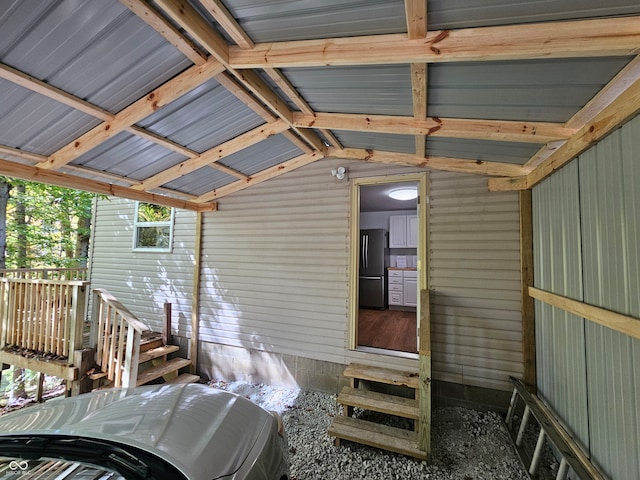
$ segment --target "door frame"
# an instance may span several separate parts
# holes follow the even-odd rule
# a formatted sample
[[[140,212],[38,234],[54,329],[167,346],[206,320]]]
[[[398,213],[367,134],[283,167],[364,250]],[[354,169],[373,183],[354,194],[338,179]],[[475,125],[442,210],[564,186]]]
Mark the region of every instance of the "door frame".
[[[418,186],[418,205],[419,229],[417,257],[418,287],[420,291],[428,289],[428,277],[427,246],[429,239],[428,226],[428,172],[358,178],[352,179],[351,188],[351,221],[349,271],[349,315],[348,342],[347,349],[356,351],[358,346],[357,331],[357,321],[359,301],[358,276],[359,272],[358,261],[360,222],[360,186],[412,182],[416,182]],[[424,318],[421,314],[421,295],[419,295],[416,310],[418,325],[418,339],[424,328],[428,328],[428,318]]]

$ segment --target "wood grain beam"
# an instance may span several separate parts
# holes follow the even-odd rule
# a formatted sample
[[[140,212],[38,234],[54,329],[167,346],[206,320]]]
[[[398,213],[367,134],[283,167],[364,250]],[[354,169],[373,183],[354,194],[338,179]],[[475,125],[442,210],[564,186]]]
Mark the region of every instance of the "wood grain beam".
[[[515,191],[524,190],[530,188],[527,177],[527,173],[523,175],[509,178],[497,178],[488,180],[488,190],[493,192],[504,191]]]
[[[214,59],[203,65],[196,65],[185,71],[159,87],[152,92],[127,107],[114,116],[113,120],[102,123],[52,154],[42,168],[54,170],[69,163],[83,154],[89,151],[124,130],[218,74],[223,70],[223,66]]]
[[[295,128],[291,123],[292,113],[284,101],[252,70],[237,70],[230,65],[228,56],[229,46],[221,35],[185,0],[156,0],[157,4],[163,9],[165,13],[181,26],[217,59],[224,65],[228,72],[236,78],[244,88],[246,88],[278,116],[288,122],[291,127]],[[313,132],[301,130],[297,130],[298,134],[313,148],[320,151],[324,151],[325,147],[321,139]],[[239,46],[235,48],[243,48]]]
[[[38,163],[42,163],[46,162],[48,157],[44,155],[37,154],[23,150],[10,147],[4,145],[0,145],[0,155],[4,155],[16,157],[25,160],[32,162]]]
[[[534,298],[548,304],[616,331],[640,340],[640,319],[595,306],[563,296],[532,287],[529,287],[529,295]]]
[[[635,75],[630,79],[626,89],[621,93],[573,135],[527,176],[528,189],[532,187],[598,142],[615,129],[640,112],[640,77]]]
[[[286,77],[279,69],[267,68],[264,71],[269,77],[280,89],[298,108],[302,113],[309,114],[315,114],[313,110]],[[320,129],[325,138],[335,147],[342,148],[342,145],[332,132],[327,129]]]
[[[247,33],[241,27],[220,0],[200,0],[200,2],[222,28],[232,39],[236,44],[242,48],[254,48],[254,43]]]
[[[184,161],[157,174],[144,180],[138,185],[132,188],[138,190],[149,190],[154,188],[206,166],[210,165],[230,155],[259,142],[271,136],[283,132],[289,127],[283,120],[275,120],[273,122],[260,126],[233,139],[223,143],[197,156]],[[250,178],[244,175],[242,180],[246,181]]]
[[[313,153],[304,154],[264,170],[252,176],[246,181],[239,181],[229,184],[200,196],[196,201],[209,202],[247,188],[250,186],[258,184],[314,162],[324,157],[322,153],[318,152],[311,152]]]
[[[45,169],[39,167],[20,164],[0,158],[0,174],[20,179],[75,189],[134,200],[177,208],[198,211],[215,211],[218,205],[214,202],[210,203],[194,202],[148,192],[145,192],[132,188],[83,178]]]
[[[317,113],[313,115],[294,113],[293,124],[299,127],[316,128],[326,128],[334,130],[343,130],[398,134],[421,135],[444,137],[534,143],[546,143],[552,141],[568,139],[575,131],[567,128],[560,124],[537,122],[528,122],[443,118],[430,117],[423,121],[404,116],[324,113]]]
[[[254,48],[244,49],[232,46],[229,50],[229,63],[233,68],[300,67],[347,65],[420,63],[538,59],[637,55],[640,48],[640,16],[628,17],[541,23],[435,31],[428,32],[424,39],[411,40],[404,34],[379,35],[266,43],[256,44]]]
[[[507,177],[523,175],[523,166],[496,162],[487,162],[478,160],[432,157],[425,157],[412,154],[374,150],[370,150],[351,148],[342,149],[330,148],[327,155],[331,157],[398,165],[417,166],[417,167],[454,172]]]
[[[414,117],[417,120],[426,120],[427,114],[427,65],[424,63],[411,63],[412,100]],[[427,36],[427,4],[426,0],[405,0],[405,11],[407,26],[407,35],[410,40],[423,39]],[[416,154],[421,156],[426,154],[426,136],[422,135],[415,135],[415,144]]]
[[[196,65],[202,65],[207,62],[207,58],[191,40],[186,37],[168,21],[157,13],[145,0],[120,0],[120,2],[132,11],[136,15],[162,36],[192,62]]]
[[[0,78],[4,79],[22,87],[51,99],[89,115],[104,121],[112,121],[115,115],[99,107],[72,95],[60,89],[5,64],[0,64]]]
[[[229,60],[228,52],[229,46],[222,36],[192,7],[187,0],[155,0],[156,4],[174,20],[177,24],[182,26],[187,32],[215,58],[226,67]],[[162,18],[161,16],[156,14],[157,17]]]

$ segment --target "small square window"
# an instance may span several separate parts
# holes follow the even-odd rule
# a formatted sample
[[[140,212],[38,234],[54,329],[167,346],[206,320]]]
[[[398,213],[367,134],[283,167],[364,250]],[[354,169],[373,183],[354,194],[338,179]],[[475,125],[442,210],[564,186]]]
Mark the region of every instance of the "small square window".
[[[166,252],[171,251],[173,238],[174,212],[173,208],[159,205],[137,202],[134,223],[134,239],[133,250],[146,251]]]

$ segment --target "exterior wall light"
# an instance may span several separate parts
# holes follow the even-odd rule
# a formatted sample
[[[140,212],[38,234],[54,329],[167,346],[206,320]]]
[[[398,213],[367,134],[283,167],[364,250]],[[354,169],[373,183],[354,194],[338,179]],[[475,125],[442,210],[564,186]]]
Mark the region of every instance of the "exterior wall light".
[[[331,174],[339,180],[343,180],[346,176],[347,170],[345,167],[339,166],[341,167],[334,168],[331,170]]]

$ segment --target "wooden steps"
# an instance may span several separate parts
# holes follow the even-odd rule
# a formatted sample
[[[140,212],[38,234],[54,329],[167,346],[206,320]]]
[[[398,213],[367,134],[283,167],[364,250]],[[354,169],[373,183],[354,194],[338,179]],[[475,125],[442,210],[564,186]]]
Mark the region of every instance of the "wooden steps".
[[[335,417],[328,431],[329,435],[335,436],[337,446],[342,439],[426,460],[428,456],[426,452],[418,448],[418,429],[411,430],[403,429],[351,417],[354,407],[386,415],[391,415],[413,420],[416,427],[420,416],[418,398],[419,375],[417,373],[379,367],[351,364],[344,371],[343,376],[351,379],[351,386],[345,386],[337,397],[337,403],[343,406],[343,414]],[[407,387],[414,390],[414,398],[410,398],[359,388],[361,380],[378,384]]]
[[[180,370],[191,365],[191,361],[183,358],[175,358],[169,359],[169,355],[173,354],[179,351],[178,345],[165,345],[161,335],[153,333],[146,335],[142,338],[138,363],[139,367],[136,386],[140,386],[152,382],[157,383],[159,379],[163,379],[165,383],[181,384],[188,383],[195,383],[201,380],[199,376],[188,373],[180,373]],[[99,371],[89,375],[89,378],[94,381],[94,389],[109,388],[113,384],[106,378],[107,374]]]
[[[414,457],[422,460],[426,460],[427,456],[425,452],[417,449],[417,434],[413,431],[397,428],[363,420],[345,416],[336,416],[328,431],[329,435],[346,440]]]
[[[387,368],[374,366],[370,366],[358,364],[349,364],[342,375],[356,381],[363,380],[399,386],[405,386],[414,389],[418,389],[419,374],[416,372],[408,372]]]
[[[185,373],[178,375],[175,379],[168,381],[164,382],[166,383],[171,384],[178,384],[195,383],[199,382],[200,378],[199,376],[187,373]]]
[[[191,360],[180,358],[175,358],[166,361],[142,371],[138,374],[136,385],[138,386],[143,385],[167,375],[176,372],[182,368],[191,365]]]
[[[145,351],[141,351],[139,358],[139,363],[141,364],[154,359],[162,357],[166,357],[166,355],[179,351],[179,347],[175,345],[162,345]]]
[[[415,399],[401,397],[360,389],[349,387],[344,387],[338,396],[337,401],[340,405],[351,407],[355,407],[410,419],[419,419],[419,410]]]

